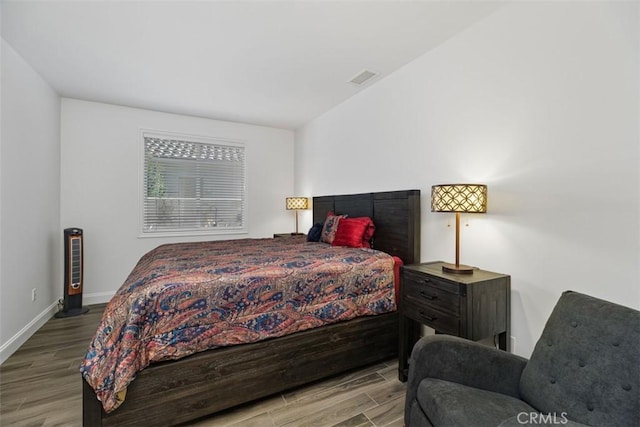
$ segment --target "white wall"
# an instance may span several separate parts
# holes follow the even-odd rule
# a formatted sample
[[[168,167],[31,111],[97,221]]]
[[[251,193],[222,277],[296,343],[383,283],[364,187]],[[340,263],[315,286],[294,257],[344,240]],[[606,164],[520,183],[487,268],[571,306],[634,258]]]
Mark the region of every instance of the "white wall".
[[[149,250],[163,243],[193,240],[227,239],[249,237],[271,237],[273,233],[293,231],[295,219],[292,212],[284,209],[285,197],[293,194],[293,172],[294,136],[293,131],[177,115],[63,98],[61,118],[62,169],[61,182],[62,227],[78,227],[84,230],[84,303],[105,302],[120,287],[139,258]],[[249,234],[237,235],[160,238],[139,238],[139,180],[141,129],[147,129],[244,141],[246,148]]]
[[[1,45],[1,84],[0,209],[1,258],[0,265],[0,364],[14,351],[54,313],[57,297],[62,291],[61,263],[62,257],[62,238],[60,226],[60,98],[51,88],[3,39]],[[34,287],[37,294],[36,301],[32,301],[31,293]]]
[[[461,262],[512,275],[512,328],[516,353],[528,357],[561,291],[571,289],[640,309],[639,242],[639,130],[638,3],[518,2],[503,6],[492,15],[300,129],[296,135],[296,192],[313,195],[417,188],[422,190],[422,260],[454,260],[454,230],[447,227],[448,215],[429,212],[430,185],[469,181],[489,184],[489,213],[470,217],[470,226],[462,229]],[[310,215],[305,214],[303,225],[310,225]]]

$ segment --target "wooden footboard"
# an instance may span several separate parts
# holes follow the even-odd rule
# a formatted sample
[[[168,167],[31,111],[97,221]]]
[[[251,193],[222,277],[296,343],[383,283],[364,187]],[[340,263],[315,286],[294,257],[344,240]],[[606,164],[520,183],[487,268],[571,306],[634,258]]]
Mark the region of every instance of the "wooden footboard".
[[[244,403],[356,368],[393,358],[397,355],[398,343],[398,315],[394,313],[360,318],[265,341],[212,350],[174,361],[154,364],[142,371],[130,385],[125,402],[110,415],[104,412],[91,387],[83,381],[83,425],[88,427],[101,426],[149,425],[166,426],[185,422]]]

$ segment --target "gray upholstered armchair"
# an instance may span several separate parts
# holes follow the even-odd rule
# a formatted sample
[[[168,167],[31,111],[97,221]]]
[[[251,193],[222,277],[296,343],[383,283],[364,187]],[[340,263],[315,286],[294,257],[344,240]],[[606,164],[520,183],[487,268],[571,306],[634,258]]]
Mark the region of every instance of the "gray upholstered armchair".
[[[635,310],[568,290],[561,297],[553,311],[529,360],[474,342],[451,336],[438,335],[422,338],[414,347],[410,361],[405,408],[405,424],[409,427],[432,426],[518,426],[522,425],[597,426],[640,426],[640,312]]]

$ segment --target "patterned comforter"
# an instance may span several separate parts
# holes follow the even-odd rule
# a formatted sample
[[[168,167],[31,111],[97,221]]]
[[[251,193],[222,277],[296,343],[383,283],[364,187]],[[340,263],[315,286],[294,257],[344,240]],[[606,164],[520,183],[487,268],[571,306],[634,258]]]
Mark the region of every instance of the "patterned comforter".
[[[179,358],[211,348],[259,341],[361,316],[379,314],[395,310],[393,267],[393,257],[376,250],[336,247],[321,243],[306,243],[303,237],[269,239],[249,239],[171,244],[160,246],[142,257],[125,282],[108,304],[96,333],[87,351],[81,367],[82,376],[94,389],[106,412],[111,412],[122,403],[121,395],[137,373],[153,362]]]

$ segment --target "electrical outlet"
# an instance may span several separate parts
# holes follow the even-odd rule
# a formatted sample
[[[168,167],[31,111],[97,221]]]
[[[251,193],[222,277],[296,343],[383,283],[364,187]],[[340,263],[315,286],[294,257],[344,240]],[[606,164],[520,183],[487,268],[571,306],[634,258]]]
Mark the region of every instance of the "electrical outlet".
[[[32,301],[36,301],[37,295],[37,290],[36,288],[32,288],[31,297],[32,297]]]
[[[510,339],[510,349],[511,353],[515,353],[516,345],[516,338],[513,336],[511,336]]]

